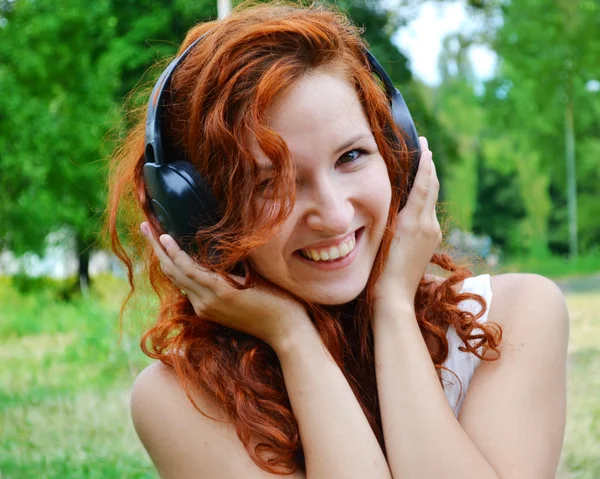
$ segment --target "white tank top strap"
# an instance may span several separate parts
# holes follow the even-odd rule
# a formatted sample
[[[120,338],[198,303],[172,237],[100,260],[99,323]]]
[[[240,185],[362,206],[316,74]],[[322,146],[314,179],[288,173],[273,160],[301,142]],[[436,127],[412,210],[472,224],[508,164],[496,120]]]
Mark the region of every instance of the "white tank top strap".
[[[448,356],[443,365],[446,369],[442,369],[441,373],[444,390],[450,405],[457,417],[472,377],[481,360],[471,353],[460,351],[458,347],[465,346],[453,327],[448,327],[447,336],[449,349]],[[483,324],[488,320],[488,314],[492,299],[491,278],[489,274],[484,274],[479,276],[471,277],[465,280],[461,289],[461,293],[474,293],[483,297],[486,304],[486,309],[482,317],[478,319],[478,323]],[[468,311],[475,315],[479,313],[481,309],[480,304],[474,300],[470,299],[460,302],[458,307],[464,311]]]

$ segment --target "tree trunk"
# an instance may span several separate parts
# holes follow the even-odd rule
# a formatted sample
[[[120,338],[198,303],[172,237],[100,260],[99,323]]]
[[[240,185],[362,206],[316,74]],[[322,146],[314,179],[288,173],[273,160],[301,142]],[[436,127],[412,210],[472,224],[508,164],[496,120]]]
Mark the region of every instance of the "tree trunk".
[[[231,0],[218,0],[217,3],[218,13],[218,17],[220,20],[224,18],[230,13],[231,9]]]
[[[87,296],[90,284],[89,267],[91,248],[91,244],[78,234],[76,239],[78,260],[78,288],[84,296]]]
[[[574,116],[571,92],[568,92],[565,113],[565,133],[566,155],[567,196],[569,232],[569,244],[570,258],[574,259],[578,257],[577,204],[576,161],[575,156],[575,147]]]

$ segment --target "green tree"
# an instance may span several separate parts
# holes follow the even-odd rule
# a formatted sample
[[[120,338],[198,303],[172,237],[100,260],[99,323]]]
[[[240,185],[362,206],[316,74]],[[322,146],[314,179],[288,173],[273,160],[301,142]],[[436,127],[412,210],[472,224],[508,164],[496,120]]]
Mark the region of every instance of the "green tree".
[[[598,214],[597,201],[591,192],[598,193],[598,184],[590,181],[589,172],[598,170],[598,156],[594,157],[596,132],[592,132],[599,119],[589,114],[591,105],[597,105],[598,99],[584,88],[590,80],[600,78],[599,66],[596,60],[600,49],[597,33],[600,22],[600,8],[597,2],[585,0],[561,0],[554,2],[539,0],[517,0],[501,5],[503,23],[492,43],[501,60],[497,77],[488,84],[488,107],[492,113],[493,126],[510,133],[521,152],[535,152],[538,169],[530,173],[548,177],[548,189],[553,205],[549,212],[549,245],[554,252],[567,252],[576,257],[580,245],[577,236],[578,232],[585,240],[585,246],[590,245],[598,229],[592,216]],[[577,194],[577,185],[586,192]]]
[[[0,207],[1,238],[4,246],[18,253],[42,250],[48,233],[67,226],[75,239],[81,263],[82,282],[87,281],[87,264],[90,249],[95,237],[95,220],[102,207],[102,165],[100,161],[103,136],[116,116],[112,95],[114,89],[116,68],[103,53],[113,34],[115,24],[110,12],[110,3],[106,0],[89,3],[78,0],[65,0],[59,4],[22,0],[6,4],[4,25],[0,31],[0,109],[3,113],[0,119],[0,166],[2,170],[0,188],[7,193],[10,200]]]
[[[131,106],[142,105],[147,100],[142,94],[123,108],[123,104],[134,87],[152,82],[157,70],[147,71],[157,61],[173,55],[189,27],[197,22],[216,18],[216,2],[207,0],[100,0],[91,3],[83,0],[0,0],[0,116],[0,187],[11,200],[0,205],[0,246],[19,254],[29,251],[42,253],[48,233],[66,229],[74,240],[80,262],[79,271],[80,285],[87,285],[89,254],[100,233],[99,221],[105,200],[105,159],[113,146],[112,138],[118,140],[128,129],[126,113]],[[407,97],[420,132],[428,136],[438,158],[453,159],[452,145],[423,101],[419,91],[412,82],[405,58],[390,41],[391,34],[402,24],[399,17],[380,7],[376,2],[359,0],[340,2],[356,23],[363,26],[372,49]]]
[[[177,1],[145,2],[99,0],[92,3],[80,0],[43,1],[18,0],[0,3],[0,91],[4,92],[0,99],[0,168],[0,187],[11,200],[0,205],[0,244],[18,254],[30,251],[42,253],[48,233],[66,228],[73,235],[79,259],[79,284],[84,287],[89,281],[88,266],[90,252],[100,233],[99,219],[104,207],[105,177],[104,159],[113,146],[106,134],[117,125],[123,99],[157,57],[174,53],[186,30],[192,23],[217,13],[212,2]],[[147,41],[154,38],[162,40],[150,46]]]

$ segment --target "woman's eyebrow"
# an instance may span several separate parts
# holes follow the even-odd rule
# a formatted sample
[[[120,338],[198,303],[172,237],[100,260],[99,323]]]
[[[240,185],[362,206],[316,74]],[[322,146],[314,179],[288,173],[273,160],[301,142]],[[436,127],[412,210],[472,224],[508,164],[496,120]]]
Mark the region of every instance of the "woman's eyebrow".
[[[273,168],[272,164],[262,164],[258,166],[260,172],[269,172],[273,170]]]
[[[371,136],[371,132],[361,132],[351,137],[341,145],[335,150],[334,155],[338,154],[345,150],[360,139],[367,138]],[[272,164],[259,164],[258,167],[261,173],[264,172],[272,172],[273,168]]]
[[[344,150],[351,146],[353,144],[360,139],[370,136],[370,133],[362,132],[355,135],[345,142],[335,150],[334,155],[336,155],[340,153]]]

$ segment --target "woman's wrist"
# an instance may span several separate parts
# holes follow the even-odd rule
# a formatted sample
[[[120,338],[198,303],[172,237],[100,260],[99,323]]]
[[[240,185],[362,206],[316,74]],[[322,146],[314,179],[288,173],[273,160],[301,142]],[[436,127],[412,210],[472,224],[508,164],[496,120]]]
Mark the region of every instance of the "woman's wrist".
[[[374,312],[373,322],[378,323],[384,323],[400,321],[407,317],[415,317],[415,312],[414,301],[405,297],[391,295],[387,295],[378,300],[375,305]]]
[[[396,303],[407,302],[411,305],[417,291],[418,285],[410,285],[403,281],[386,279],[385,281],[382,277],[379,281],[376,288],[376,302],[392,300],[391,301]]]
[[[316,328],[308,318],[304,321],[296,321],[293,326],[286,331],[279,334],[268,343],[275,352],[279,358],[299,350],[304,350],[317,344],[322,344],[321,338]]]

